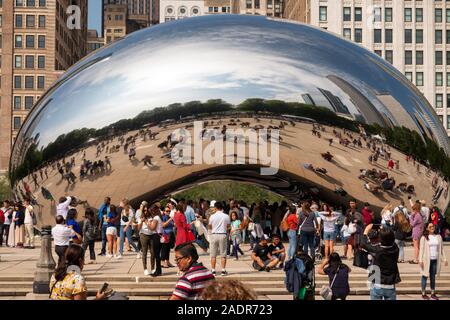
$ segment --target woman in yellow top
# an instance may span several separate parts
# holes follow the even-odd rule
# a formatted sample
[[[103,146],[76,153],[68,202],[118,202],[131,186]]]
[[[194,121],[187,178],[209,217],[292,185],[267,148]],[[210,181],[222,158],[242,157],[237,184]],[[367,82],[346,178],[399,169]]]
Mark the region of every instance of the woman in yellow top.
[[[87,289],[84,277],[80,274],[84,266],[84,250],[78,245],[71,244],[67,249],[65,255],[65,261],[57,268],[52,276],[50,283],[50,299],[55,300],[86,300],[87,296]],[[105,299],[107,293],[98,291],[96,296],[96,300]]]

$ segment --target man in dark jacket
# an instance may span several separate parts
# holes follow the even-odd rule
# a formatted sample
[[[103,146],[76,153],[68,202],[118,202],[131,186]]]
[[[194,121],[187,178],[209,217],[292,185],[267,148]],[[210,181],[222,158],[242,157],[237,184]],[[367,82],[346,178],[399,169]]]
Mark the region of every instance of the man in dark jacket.
[[[373,258],[373,262],[370,268],[369,281],[372,282],[370,292],[371,300],[396,300],[396,290],[395,285],[401,281],[397,262],[399,255],[399,249],[395,242],[394,232],[389,229],[380,229],[380,244],[376,245],[370,244],[368,235],[371,230],[373,225],[371,224],[365,228],[363,236],[361,240],[361,247],[370,253]]]

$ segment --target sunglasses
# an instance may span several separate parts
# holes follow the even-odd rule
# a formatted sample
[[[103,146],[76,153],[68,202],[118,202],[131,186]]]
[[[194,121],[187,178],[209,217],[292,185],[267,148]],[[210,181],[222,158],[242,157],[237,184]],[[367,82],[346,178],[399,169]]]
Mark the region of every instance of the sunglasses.
[[[180,257],[175,257],[175,262],[178,263],[179,263],[180,260],[184,258],[186,258],[186,256],[182,256]]]

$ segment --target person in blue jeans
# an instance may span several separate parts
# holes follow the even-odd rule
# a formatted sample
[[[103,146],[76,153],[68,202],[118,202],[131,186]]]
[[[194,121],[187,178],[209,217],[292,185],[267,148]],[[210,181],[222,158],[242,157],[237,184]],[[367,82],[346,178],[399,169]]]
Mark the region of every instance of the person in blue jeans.
[[[315,248],[314,244],[315,240],[315,235],[320,233],[320,227],[318,222],[315,216],[314,212],[311,211],[309,202],[304,202],[301,207],[299,223],[300,225],[299,232],[300,230],[301,239],[303,246],[303,250],[306,254],[308,251],[308,247],[310,250],[310,256],[314,261],[315,255]]]
[[[131,205],[125,205],[121,213],[120,230],[120,235],[119,256],[116,258],[122,258],[123,254],[123,249],[125,238],[126,235],[128,242],[135,250],[137,254],[139,251],[135,243],[133,242],[132,237],[132,222],[134,218],[134,213],[130,206]]]
[[[370,294],[371,300],[396,300],[396,284],[401,281],[397,262],[399,255],[399,249],[395,243],[395,239],[394,232],[390,229],[381,228],[379,232],[380,240],[380,245],[372,245],[369,240],[368,235],[371,230],[372,230],[373,224],[369,224],[365,229],[362,237],[361,238],[360,247],[373,256],[373,262],[371,267],[376,273],[370,272],[369,273],[371,284]]]
[[[290,207],[289,209],[289,213],[286,219],[288,224],[289,228],[287,233],[289,241],[288,252],[288,259],[292,259],[295,255],[297,247],[297,239],[298,219],[295,207]]]
[[[107,240],[106,231],[108,227],[108,223],[106,221],[106,217],[110,211],[110,206],[111,198],[109,197],[105,197],[104,202],[100,207],[98,211],[98,219],[99,223],[98,227],[101,232],[102,242],[102,246],[101,251],[99,255],[103,256],[106,255],[106,248]]]

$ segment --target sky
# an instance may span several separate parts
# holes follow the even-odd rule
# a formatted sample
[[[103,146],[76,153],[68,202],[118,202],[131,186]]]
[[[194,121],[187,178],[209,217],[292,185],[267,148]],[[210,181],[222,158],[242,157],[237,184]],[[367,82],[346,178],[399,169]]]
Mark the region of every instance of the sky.
[[[88,0],[88,28],[91,29],[97,29],[97,30],[100,36],[102,33],[101,29],[102,9],[102,1],[100,0]]]

